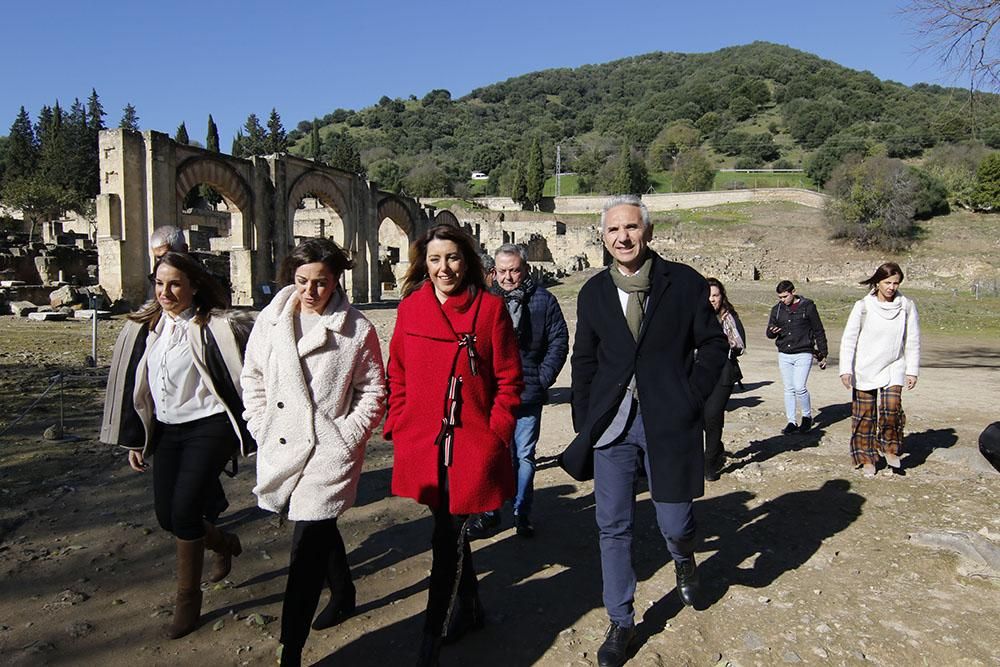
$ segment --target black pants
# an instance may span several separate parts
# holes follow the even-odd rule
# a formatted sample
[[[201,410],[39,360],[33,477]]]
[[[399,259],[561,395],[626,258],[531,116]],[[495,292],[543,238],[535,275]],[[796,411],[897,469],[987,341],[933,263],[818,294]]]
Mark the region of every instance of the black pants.
[[[165,530],[184,540],[194,540],[204,537],[203,517],[206,513],[206,503],[217,501],[218,478],[226,463],[233,455],[238,445],[238,440],[227,415],[224,413],[181,424],[169,424],[157,423],[155,436],[157,442],[153,459],[154,507],[159,524]]]
[[[306,642],[324,584],[328,584],[332,594],[353,586],[344,544],[335,519],[295,522],[287,583],[282,609],[280,642],[284,645],[301,648]]]
[[[726,383],[718,383],[706,401],[704,407],[705,455],[705,464],[706,470],[719,470],[724,464],[724,452],[722,440],[726,408],[732,391],[732,384]]]
[[[449,489],[446,469],[441,458],[438,473],[440,493],[439,507],[433,510],[434,528],[432,539],[432,564],[424,629],[425,633],[438,637],[442,636],[457,578],[458,588],[455,604],[456,609],[462,606],[471,606],[473,600],[478,594],[478,584],[473,565],[469,541],[463,530],[468,515],[452,515],[449,510]]]

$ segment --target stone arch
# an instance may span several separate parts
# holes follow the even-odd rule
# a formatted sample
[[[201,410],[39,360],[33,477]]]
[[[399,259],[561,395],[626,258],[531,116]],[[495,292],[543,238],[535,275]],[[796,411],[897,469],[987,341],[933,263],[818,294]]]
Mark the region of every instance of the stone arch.
[[[250,187],[240,174],[230,165],[223,160],[206,156],[195,156],[182,161],[176,168],[175,186],[177,209],[180,210],[188,193],[198,185],[207,184],[217,191],[224,199],[229,209],[229,245],[238,248],[257,249],[257,241],[251,221],[252,215],[252,196]]]
[[[328,175],[318,171],[308,171],[297,178],[290,188],[286,199],[288,206],[288,224],[290,228],[287,237],[291,242],[294,237],[293,229],[295,213],[300,202],[307,196],[313,196],[326,206],[334,210],[340,217],[343,227],[344,236],[343,243],[345,249],[352,251],[356,250],[355,229],[353,222],[347,215],[349,208],[345,195],[334,179]]]
[[[397,294],[409,266],[409,246],[416,233],[416,227],[409,208],[400,200],[393,196],[387,196],[379,202],[376,213],[377,235],[378,243],[372,254],[372,264],[378,267],[377,275],[381,293],[388,295]]]
[[[434,218],[433,222],[435,225],[442,224],[447,224],[459,227],[461,226],[456,216],[448,209],[438,211]],[[467,229],[471,234],[471,226]]]

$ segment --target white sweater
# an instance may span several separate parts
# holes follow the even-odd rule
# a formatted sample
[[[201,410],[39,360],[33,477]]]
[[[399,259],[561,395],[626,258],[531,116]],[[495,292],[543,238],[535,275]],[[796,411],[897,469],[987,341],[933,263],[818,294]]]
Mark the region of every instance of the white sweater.
[[[906,375],[918,376],[919,370],[920,346],[919,320],[915,303],[898,293],[892,302],[882,302],[870,294],[855,303],[847,322],[841,341],[839,360],[839,374],[852,374],[854,388],[869,391],[895,385],[904,385]]]
[[[241,380],[247,425],[258,444],[256,493],[260,507],[275,512],[287,511],[291,521],[334,519],[355,502],[367,440],[383,416],[385,401],[385,378],[377,332],[368,320],[347,302],[346,295],[338,290],[317,324],[296,341],[293,318],[299,301],[293,285],[282,289],[258,318],[249,340]]]

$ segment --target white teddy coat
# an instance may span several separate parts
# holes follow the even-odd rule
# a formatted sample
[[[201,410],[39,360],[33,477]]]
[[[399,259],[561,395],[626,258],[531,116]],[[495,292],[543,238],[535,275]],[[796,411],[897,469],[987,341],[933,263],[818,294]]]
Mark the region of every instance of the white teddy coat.
[[[341,289],[335,293],[318,323],[296,343],[293,319],[299,302],[294,286],[285,287],[261,313],[249,338],[241,379],[246,422],[257,443],[257,483],[254,489],[260,507],[278,513],[286,512],[291,521],[334,519],[354,504],[367,441],[384,414],[385,403],[385,378],[379,341],[374,327],[360,312],[351,306]],[[306,384],[303,365],[312,376],[311,387]]]
[[[913,302],[898,292],[893,302],[880,302],[875,295],[870,294],[855,303],[849,316],[841,341],[839,360],[839,374],[852,374],[854,388],[869,391],[895,385],[903,386],[907,375],[918,376],[920,361],[920,331],[918,314]]]

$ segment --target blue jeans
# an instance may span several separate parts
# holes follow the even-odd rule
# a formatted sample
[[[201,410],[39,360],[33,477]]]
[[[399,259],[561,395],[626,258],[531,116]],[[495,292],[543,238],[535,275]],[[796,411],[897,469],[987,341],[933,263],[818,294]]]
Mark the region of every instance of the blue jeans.
[[[541,404],[521,405],[517,412],[517,419],[513,438],[512,459],[517,487],[513,504],[514,514],[526,516],[530,514],[533,496],[533,482],[536,466],[535,452],[540,433],[540,423],[542,408]]]
[[[796,402],[801,408],[802,417],[811,417],[811,409],[810,396],[806,386],[813,360],[813,355],[808,352],[792,354],[778,353],[778,361],[784,387],[784,397],[786,417],[788,423],[797,423],[796,416]]]
[[[634,624],[634,597],[636,586],[636,577],[632,561],[633,529],[636,505],[635,499],[639,474],[638,467],[644,460],[648,479],[652,482],[646,450],[647,444],[640,414],[637,410],[629,431],[611,445],[596,449],[594,453],[594,488],[597,524],[599,531],[603,587],[603,600],[611,621],[625,626]],[[692,502],[653,502],[658,526],[673,559],[678,563],[692,560],[694,549],[695,524]]]

